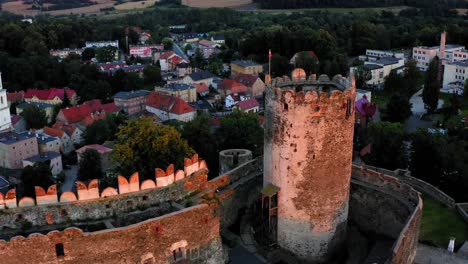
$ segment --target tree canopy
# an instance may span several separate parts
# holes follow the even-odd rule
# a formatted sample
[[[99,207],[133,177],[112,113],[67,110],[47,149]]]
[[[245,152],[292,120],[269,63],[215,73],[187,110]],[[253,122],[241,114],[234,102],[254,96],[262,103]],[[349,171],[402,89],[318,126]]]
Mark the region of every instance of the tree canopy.
[[[435,57],[430,63],[426,74],[423,93],[422,92],[423,101],[429,114],[434,112],[436,109],[437,111],[440,89],[440,83],[438,79],[438,75],[439,61],[438,57]]]
[[[81,158],[79,164],[78,175],[78,179],[81,181],[85,181],[94,179],[98,179],[102,178],[103,175],[101,163],[101,158],[98,152],[94,149],[87,149],[81,156]]]
[[[27,129],[38,129],[42,128],[47,125],[48,118],[47,117],[46,111],[40,108],[35,105],[30,105],[23,109],[23,110],[20,114],[24,119],[25,120]]]
[[[183,161],[185,157],[190,157],[194,154],[194,150],[188,145],[187,141],[182,138],[180,133],[174,128],[170,126],[164,126],[153,123],[151,118],[147,117],[143,117],[139,119],[134,118],[126,121],[124,125],[120,126],[117,133],[117,139],[114,148],[114,158],[121,173],[128,175],[138,171],[144,179],[154,179],[154,169],[159,167],[165,169],[168,165],[173,164],[178,168],[183,168]]]

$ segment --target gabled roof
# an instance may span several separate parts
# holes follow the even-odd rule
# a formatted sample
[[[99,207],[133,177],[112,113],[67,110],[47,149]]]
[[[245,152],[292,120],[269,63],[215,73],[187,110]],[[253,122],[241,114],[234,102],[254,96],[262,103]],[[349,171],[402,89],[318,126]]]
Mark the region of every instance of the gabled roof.
[[[27,99],[33,98],[34,96],[41,100],[51,100],[57,97],[61,100],[63,100],[65,91],[66,91],[68,98],[72,98],[75,94],[75,91],[71,89],[55,88],[51,88],[47,90],[32,89],[31,87],[31,89],[27,89],[27,90],[24,97]]]
[[[102,71],[109,71],[115,69],[119,69],[127,66],[126,62],[117,61],[115,62],[111,62],[101,63],[97,64],[97,67]]]
[[[234,80],[230,79],[224,79],[220,85],[219,84],[219,88],[225,91],[231,91],[231,93],[240,93],[247,92],[248,89],[247,88],[245,85],[238,82]]]
[[[23,101],[24,99],[24,95],[25,95],[24,91],[19,91],[17,92],[8,92],[7,95],[7,101],[12,102],[19,101]]]
[[[70,124],[64,124],[63,122],[59,121],[57,121],[52,127],[55,129],[61,130],[67,133],[71,138],[73,134],[74,134],[76,130],[80,130],[79,129],[76,125]]]
[[[259,78],[258,75],[254,74],[248,74],[240,73],[233,79],[236,81],[248,87],[252,87],[258,79]]]
[[[201,40],[197,42],[199,43],[197,44],[208,47],[212,47],[216,45],[217,44],[209,40]]]
[[[168,52],[164,52],[160,55],[160,59],[165,60],[175,55],[178,56],[177,54],[176,54],[172,51],[166,51]]]
[[[181,115],[186,113],[195,112],[195,109],[193,108],[183,100],[179,98],[155,92],[152,92],[149,96],[147,102],[147,106],[178,115]]]
[[[196,92],[200,94],[200,93],[204,93],[209,92],[209,87],[204,83],[197,83],[199,84],[194,84],[194,85],[196,88]]]
[[[43,132],[48,135],[55,137],[57,137],[62,138],[64,134],[64,131],[57,129],[56,129],[49,127],[47,127],[47,126],[43,128]]]
[[[57,152],[49,151],[47,152],[33,156],[29,158],[25,159],[25,161],[28,161],[34,163],[39,162],[43,162],[51,160],[61,156],[61,154]]]
[[[100,100],[97,99],[93,100],[87,101],[80,105],[63,109],[60,110],[65,118],[69,123],[75,123],[80,122],[89,117],[90,117],[92,121],[96,119],[91,116],[95,113],[99,113],[103,112],[110,113],[118,112],[120,110],[116,107],[114,103],[102,104]],[[91,124],[88,121],[87,123]]]
[[[204,70],[199,71],[195,72],[194,72],[189,75],[189,76],[192,80],[196,82],[199,81],[215,77],[215,75],[214,75],[208,71]]]
[[[235,61],[232,61],[231,64],[235,64],[240,66],[242,67],[257,66],[261,66],[261,64],[253,62],[254,61],[246,60],[239,60]]]
[[[146,96],[151,92],[147,90],[138,90],[136,91],[128,91],[130,92],[123,91],[119,92],[116,94],[115,94],[113,98],[124,99],[129,99],[139,97]]]
[[[244,110],[248,110],[257,107],[259,107],[259,103],[258,102],[255,98],[251,98],[243,101],[238,102],[237,106],[241,109]]]
[[[112,152],[112,149],[104,146],[102,145],[97,144],[94,144],[90,145],[86,145],[75,151],[78,152],[76,153],[83,154],[86,150],[91,149],[93,149],[97,151],[98,153],[102,154],[110,152]]]

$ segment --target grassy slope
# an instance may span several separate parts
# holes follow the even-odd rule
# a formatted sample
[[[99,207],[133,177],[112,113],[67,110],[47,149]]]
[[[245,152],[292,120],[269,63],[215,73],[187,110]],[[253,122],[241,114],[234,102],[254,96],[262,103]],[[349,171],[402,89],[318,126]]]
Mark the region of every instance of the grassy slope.
[[[421,223],[420,241],[434,245],[442,248],[446,248],[450,237],[456,237],[456,244],[460,244],[467,240],[468,240],[468,223],[464,222],[457,212],[446,207],[431,198],[424,196],[423,199],[424,204],[423,209],[423,215]]]

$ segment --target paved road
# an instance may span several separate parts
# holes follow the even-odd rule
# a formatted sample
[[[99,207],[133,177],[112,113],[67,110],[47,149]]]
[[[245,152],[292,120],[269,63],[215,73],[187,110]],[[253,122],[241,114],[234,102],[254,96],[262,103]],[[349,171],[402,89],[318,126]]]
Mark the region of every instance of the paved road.
[[[405,123],[405,131],[409,133],[415,132],[418,128],[430,128],[434,125],[432,121],[427,121],[421,120],[422,114],[423,116],[426,112],[426,111],[422,97],[422,93],[423,89],[421,89],[413,95],[410,99],[410,103],[412,104],[412,115]],[[438,107],[439,108],[443,107],[443,100],[439,100]]]
[[[410,103],[412,104],[412,109],[413,115],[420,116],[421,116],[426,113],[426,111],[422,97],[422,95],[423,89],[421,89],[413,95],[410,99]],[[438,108],[444,107],[443,106],[444,101],[440,99],[438,103]]]
[[[415,262],[417,264],[464,264],[468,263],[468,258],[461,257],[456,254],[448,252],[447,250],[436,248],[421,244],[418,244],[416,257]]]
[[[248,250],[241,246],[237,246],[230,251],[230,256],[229,256],[231,264],[262,264],[265,262],[263,262],[257,258],[254,254],[248,251]]]
[[[74,188],[74,184],[75,182],[77,177],[78,167],[77,165],[72,165],[70,169],[66,170],[64,170],[66,176],[64,182],[61,187],[61,192],[70,191]]]

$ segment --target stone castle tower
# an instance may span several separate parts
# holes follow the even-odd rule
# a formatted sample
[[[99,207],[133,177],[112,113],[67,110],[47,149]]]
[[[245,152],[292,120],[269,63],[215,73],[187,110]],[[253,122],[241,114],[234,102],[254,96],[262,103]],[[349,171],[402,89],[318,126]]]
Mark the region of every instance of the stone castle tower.
[[[330,80],[328,76],[322,75],[317,79],[315,75],[307,77],[303,69],[295,69],[292,75],[292,80],[287,77],[273,79],[266,91],[264,165],[264,190],[275,198],[271,199],[270,220],[275,228],[274,232],[279,246],[293,253],[300,258],[312,263],[325,261],[340,248],[346,237],[346,230],[352,161],[355,90],[354,80],[337,75]]]
[[[8,130],[12,129],[11,128],[11,122],[10,111],[9,106],[7,100],[7,96],[6,89],[3,89],[1,74],[0,72],[0,132]]]

